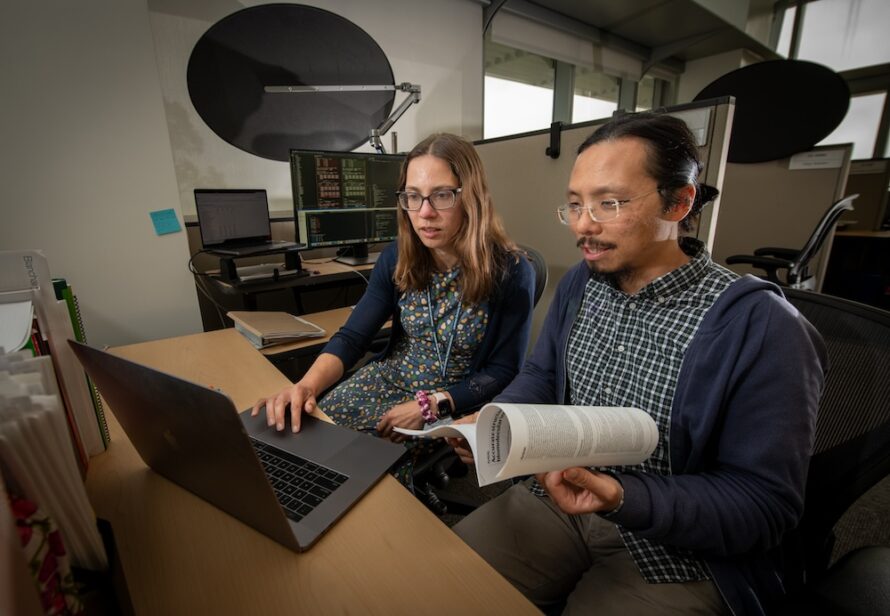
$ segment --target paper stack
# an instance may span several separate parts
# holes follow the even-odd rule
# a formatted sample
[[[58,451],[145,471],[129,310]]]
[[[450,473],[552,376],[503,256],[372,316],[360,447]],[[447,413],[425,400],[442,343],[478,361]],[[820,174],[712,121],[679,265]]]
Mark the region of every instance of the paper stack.
[[[13,340],[8,350],[16,348],[19,340],[29,337],[35,354],[49,353],[59,385],[59,392],[68,415],[82,467],[86,468],[89,457],[105,450],[106,443],[103,437],[101,407],[96,407],[84,372],[68,344],[68,339],[76,339],[68,302],[57,299],[46,258],[41,251],[34,250],[0,251],[0,304],[5,305],[2,313],[4,324],[0,331],[4,340]],[[8,315],[15,313],[20,317],[32,308],[36,317],[34,331],[24,318],[7,319]]]
[[[241,311],[231,311],[226,314],[234,323],[234,327],[251,342],[255,348],[260,349],[277,344],[296,341],[307,338],[323,337],[326,331],[310,322],[285,312]]]
[[[52,362],[49,357],[33,357],[28,350],[5,355],[0,350],[0,468],[8,489],[38,504],[57,522],[73,564],[92,570],[105,570],[108,564],[102,541],[97,529],[95,515],[89,502],[79,471],[78,463],[66,423],[66,417],[57,386]]]

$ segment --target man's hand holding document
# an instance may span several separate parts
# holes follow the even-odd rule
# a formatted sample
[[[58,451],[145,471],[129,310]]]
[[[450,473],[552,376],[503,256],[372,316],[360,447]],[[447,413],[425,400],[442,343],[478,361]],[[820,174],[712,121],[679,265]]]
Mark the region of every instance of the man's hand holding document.
[[[576,466],[589,467],[639,464],[651,455],[658,443],[658,431],[654,420],[643,411],[634,408],[492,403],[484,406],[478,414],[476,423],[455,424],[442,422],[434,424],[423,430],[394,429],[406,435],[427,438],[451,437],[466,439],[475,459],[479,485],[483,486],[514,477],[561,470]]]

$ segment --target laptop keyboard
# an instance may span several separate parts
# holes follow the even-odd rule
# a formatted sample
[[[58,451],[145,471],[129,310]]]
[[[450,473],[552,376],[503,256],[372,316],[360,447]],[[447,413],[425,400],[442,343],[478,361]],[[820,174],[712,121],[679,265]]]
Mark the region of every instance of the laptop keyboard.
[[[282,450],[261,442],[251,437],[251,442],[266,472],[278,500],[288,517],[296,522],[303,518],[347,480],[347,476]]]

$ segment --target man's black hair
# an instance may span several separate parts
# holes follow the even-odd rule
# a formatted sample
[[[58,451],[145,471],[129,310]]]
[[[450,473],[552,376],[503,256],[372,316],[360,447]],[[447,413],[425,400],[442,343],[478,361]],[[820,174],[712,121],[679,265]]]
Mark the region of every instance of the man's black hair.
[[[711,186],[699,186],[698,176],[702,168],[695,139],[683,120],[668,115],[645,112],[641,113],[627,113],[617,116],[599,128],[578,147],[579,155],[592,145],[605,141],[627,138],[637,138],[645,141],[648,151],[647,172],[656,180],[659,192],[664,202],[665,212],[677,204],[677,191],[691,183],[696,189],[696,196],[689,214],[680,224],[681,230],[688,231],[693,228],[694,221],[706,203],[716,198],[718,191]]]

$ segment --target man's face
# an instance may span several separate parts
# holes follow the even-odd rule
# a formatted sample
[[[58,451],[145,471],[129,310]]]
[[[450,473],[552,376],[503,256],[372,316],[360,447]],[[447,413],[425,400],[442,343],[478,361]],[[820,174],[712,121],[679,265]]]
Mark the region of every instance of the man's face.
[[[598,143],[589,147],[577,157],[571,174],[568,191],[568,203],[586,205],[610,199],[632,200],[620,206],[617,218],[604,222],[593,222],[586,210],[570,225],[587,264],[594,272],[615,276],[619,286],[628,292],[634,292],[655,278],[678,266],[677,223],[685,214],[686,207],[664,213],[662,197],[657,191],[657,181],[647,173],[646,162],[649,154],[644,141],[632,136]],[[631,288],[625,288],[626,281]]]

